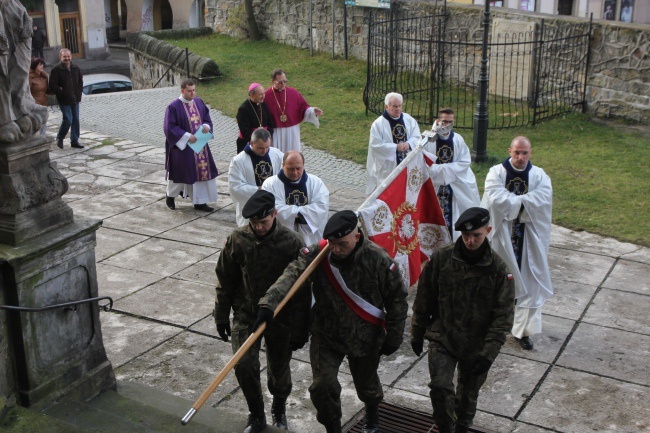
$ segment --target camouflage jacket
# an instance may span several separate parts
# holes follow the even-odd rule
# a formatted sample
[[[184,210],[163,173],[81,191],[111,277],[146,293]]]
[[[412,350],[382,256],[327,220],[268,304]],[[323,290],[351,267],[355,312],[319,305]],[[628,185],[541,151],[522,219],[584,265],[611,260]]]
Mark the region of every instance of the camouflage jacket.
[[[233,329],[243,329],[255,323],[259,300],[282,273],[289,263],[296,259],[304,244],[299,234],[277,223],[273,233],[263,240],[256,239],[249,225],[238,228],[229,236],[221,252],[216,268],[217,277],[215,318],[217,323],[228,323],[231,307],[233,311]],[[309,298],[308,294],[303,296],[299,302],[290,303],[277,315],[277,319],[291,325],[291,309],[300,308],[309,320]],[[307,326],[306,320],[302,327]]]
[[[457,242],[434,251],[419,280],[417,292],[413,307],[411,330],[411,340],[420,340],[425,338],[442,346],[453,356],[459,359],[469,359],[479,354],[493,362],[513,325],[514,307],[514,282],[504,261],[489,248],[483,258],[476,265],[471,265],[462,260],[459,253],[461,237]]]
[[[401,345],[408,308],[406,300],[406,292],[398,268],[383,249],[362,237],[358,249],[344,260],[337,260],[330,256],[331,264],[338,268],[348,288],[376,307],[386,312],[386,331],[380,326],[369,323],[354,313],[332,286],[323,268],[321,263],[310,277],[313,287],[314,304],[312,308],[312,316],[311,333],[328,344],[336,350],[349,356],[358,357],[378,353],[384,341],[396,346]],[[260,301],[259,305],[274,308],[288,291],[292,285],[320,252],[317,244],[303,250],[298,259],[289,265],[283,274]]]

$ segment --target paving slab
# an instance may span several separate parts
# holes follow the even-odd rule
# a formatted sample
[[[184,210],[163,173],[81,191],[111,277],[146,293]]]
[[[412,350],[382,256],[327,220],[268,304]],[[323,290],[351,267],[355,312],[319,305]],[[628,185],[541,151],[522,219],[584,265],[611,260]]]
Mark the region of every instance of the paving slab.
[[[214,319],[212,315],[211,315],[191,325],[189,329],[195,332],[201,333],[220,339],[217,332],[215,323]],[[214,299],[214,293],[213,295],[213,301]],[[214,301],[212,305],[214,306]],[[232,312],[231,315],[232,318]]]
[[[629,260],[635,261],[647,264],[650,264],[650,248],[646,247],[641,247],[637,250],[626,254],[622,256],[624,259]]]
[[[642,263],[626,260],[619,260],[613,270],[603,284],[603,287],[639,293],[646,295],[650,295],[650,264]]]
[[[158,165],[145,162],[133,161],[121,161],[106,166],[95,168],[89,171],[90,173],[121,179],[132,180],[136,180],[141,177],[145,176],[159,170],[160,166]]]
[[[211,314],[214,304],[214,288],[206,285],[170,278],[165,278],[114,302],[113,309],[183,327],[187,327]]]
[[[115,370],[116,378],[120,380],[136,381],[193,401],[197,399],[232,356],[230,343],[185,331]],[[207,400],[206,405],[215,406],[218,402],[237,390],[238,386],[234,373],[230,373],[225,379],[212,396]],[[261,364],[265,365],[264,357],[261,357]]]
[[[174,274],[215,253],[215,249],[201,246],[182,243],[161,239],[151,238],[111,257],[102,262],[106,264],[128,269],[140,270],[164,276],[169,276]]]
[[[585,322],[606,326],[643,334],[650,335],[650,316],[647,311],[650,311],[650,297],[633,293],[607,289],[602,289],[595,297],[586,314],[583,320]]]
[[[509,334],[506,343],[502,346],[501,353],[504,353],[516,356],[550,364],[555,360],[566,341],[575,324],[574,320],[567,319],[543,314],[542,323],[543,326],[542,333],[531,336],[534,346],[532,350],[523,350],[513,336]]]
[[[117,253],[127,249],[130,247],[146,240],[148,237],[141,235],[120,230],[110,229],[105,227],[101,227],[96,231],[97,244],[95,250],[96,261],[99,262]]]
[[[196,282],[211,286],[216,288],[217,280],[215,270],[220,253],[216,253],[181,271],[173,275],[175,278]]]
[[[603,327],[585,323],[581,323],[556,364],[562,366],[622,380],[650,387],[650,368],[648,364],[648,358],[650,346],[650,336]]]
[[[182,332],[181,328],[166,325],[118,313],[101,311],[100,316],[104,338],[104,345],[108,357],[114,369],[119,367],[146,353],[153,348]]]
[[[638,250],[638,246],[634,244],[623,242],[582,231],[576,231],[555,225],[554,224],[551,233],[551,245],[554,247],[567,249],[573,251],[580,251],[616,257]]]
[[[120,229],[128,226],[132,231],[143,235],[154,236],[183,225],[189,222],[200,218],[202,213],[193,209],[183,212],[171,212],[167,207],[163,199],[149,205],[126,211],[120,214],[104,219],[104,226],[108,228]],[[193,239],[191,238],[184,238],[187,240]]]
[[[543,384],[522,413],[519,420],[562,432],[574,432],[578,433],[595,431],[616,433],[625,432],[650,432],[650,407],[647,403],[648,399],[648,388],[587,373],[579,372],[556,366],[545,379]]]
[[[91,156],[105,156],[120,151],[120,149],[113,145],[108,144],[103,146],[103,144],[94,147],[88,150],[85,154]],[[88,138],[87,136],[83,138]]]
[[[150,204],[164,198],[164,190],[156,185],[140,182],[130,181],[105,193],[72,202],[71,206],[75,213],[91,218],[98,219],[105,219],[111,216],[119,214],[132,209]]]
[[[67,178],[69,187],[68,192],[63,196],[67,199],[79,199],[104,193],[127,182],[127,180],[95,175],[90,173],[80,173]]]
[[[614,258],[593,254],[550,247],[548,260],[552,281],[559,280],[570,281],[597,286],[601,284],[605,278],[615,262]]]
[[[97,271],[98,287],[100,296],[110,296],[116,301],[156,282],[164,278],[156,274],[128,269],[120,268],[100,263],[97,263],[96,267]]]
[[[166,170],[161,169],[142,177],[138,179],[141,182],[154,183],[152,184],[162,185],[164,189],[169,181],[165,180]]]
[[[552,281],[554,295],[546,301],[542,309],[543,313],[574,320],[578,320],[581,316],[597,289],[597,285],[589,285],[576,282],[558,279]]]
[[[222,248],[227,238],[233,232],[234,227],[223,224],[219,221],[213,219],[207,218],[198,218],[177,226],[172,229],[162,232],[157,236],[161,238],[179,241],[185,241],[215,248]]]

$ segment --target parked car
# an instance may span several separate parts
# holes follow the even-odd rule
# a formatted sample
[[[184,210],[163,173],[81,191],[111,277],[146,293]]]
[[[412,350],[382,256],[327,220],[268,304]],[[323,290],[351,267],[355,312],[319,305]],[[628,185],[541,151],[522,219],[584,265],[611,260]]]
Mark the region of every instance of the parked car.
[[[92,74],[83,76],[84,86],[82,90],[85,95],[115,92],[128,91],[132,90],[132,84],[130,79],[124,75],[109,73],[100,73],[98,74]]]

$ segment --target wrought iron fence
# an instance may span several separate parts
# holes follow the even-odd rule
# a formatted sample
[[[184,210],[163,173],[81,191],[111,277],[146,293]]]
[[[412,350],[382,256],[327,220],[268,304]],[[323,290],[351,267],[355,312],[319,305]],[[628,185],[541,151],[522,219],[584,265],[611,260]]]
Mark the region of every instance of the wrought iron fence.
[[[403,109],[424,125],[433,123],[439,108],[450,107],[456,112],[455,128],[472,128],[474,111],[478,100],[478,84],[483,36],[482,31],[446,31],[445,10],[443,6],[427,16],[403,10],[371,11],[369,17],[369,32],[367,78],[364,99],[367,110],[379,114],[383,112],[385,94],[394,91],[404,95]],[[492,33],[488,42],[489,78],[488,103],[490,129],[508,128],[536,123],[584,107],[591,23],[564,23],[550,27],[542,20],[528,31]]]

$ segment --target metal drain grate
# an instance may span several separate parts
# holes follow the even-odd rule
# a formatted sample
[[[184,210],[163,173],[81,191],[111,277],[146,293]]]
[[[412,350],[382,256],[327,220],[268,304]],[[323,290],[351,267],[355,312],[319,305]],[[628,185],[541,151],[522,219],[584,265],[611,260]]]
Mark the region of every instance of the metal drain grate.
[[[438,430],[434,426],[433,418],[428,414],[416,411],[406,408],[381,402],[379,406],[379,411],[380,431],[383,433],[438,433]],[[363,419],[365,412],[363,409],[355,418],[353,425],[346,430],[346,433],[361,433],[363,426]],[[472,425],[469,431],[476,433],[492,433],[489,431]]]

